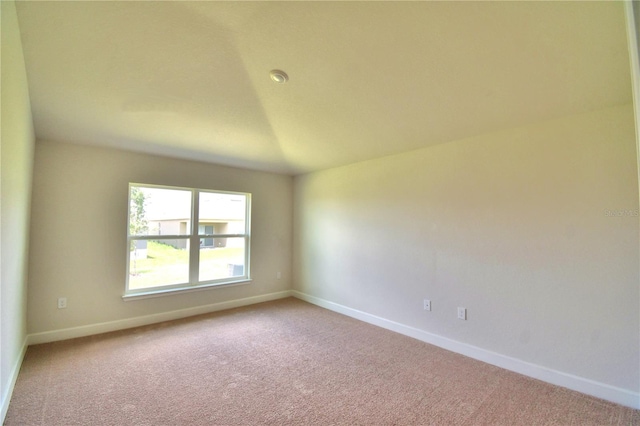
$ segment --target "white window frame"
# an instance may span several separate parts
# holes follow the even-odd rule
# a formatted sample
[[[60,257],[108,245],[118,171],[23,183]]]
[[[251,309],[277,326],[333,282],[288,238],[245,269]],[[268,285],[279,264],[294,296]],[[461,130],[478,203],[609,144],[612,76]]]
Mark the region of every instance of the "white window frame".
[[[127,236],[126,277],[125,292],[122,299],[129,299],[153,297],[179,292],[199,290],[213,287],[243,284],[251,282],[250,267],[251,225],[251,193],[216,190],[140,183],[129,183],[128,189],[127,218]],[[131,187],[140,187],[172,190],[191,191],[191,205],[190,228],[188,234],[180,235],[130,235],[131,201]],[[183,283],[138,289],[129,289],[131,242],[138,240],[164,240],[171,240],[180,239],[189,241],[189,282]],[[241,234],[199,234],[199,193],[230,194],[246,196],[245,209],[245,232]],[[199,281],[200,247],[201,238],[244,238],[244,275],[205,281]]]

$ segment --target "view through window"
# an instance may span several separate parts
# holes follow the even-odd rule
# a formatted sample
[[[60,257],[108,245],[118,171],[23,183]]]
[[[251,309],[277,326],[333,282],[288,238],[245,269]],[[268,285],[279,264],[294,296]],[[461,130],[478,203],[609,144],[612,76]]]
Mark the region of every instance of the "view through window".
[[[232,283],[249,279],[250,194],[197,189],[135,184],[129,184],[128,266],[126,294],[146,293],[199,286]]]

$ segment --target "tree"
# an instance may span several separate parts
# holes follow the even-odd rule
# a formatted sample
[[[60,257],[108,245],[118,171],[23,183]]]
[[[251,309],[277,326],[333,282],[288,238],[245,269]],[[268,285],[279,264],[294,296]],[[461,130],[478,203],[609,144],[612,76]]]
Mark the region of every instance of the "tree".
[[[142,189],[138,187],[132,186],[130,195],[129,220],[129,235],[133,236],[145,234],[148,230],[148,223],[145,216],[145,207],[146,197]],[[134,269],[133,274],[137,276],[137,242],[141,240],[131,240],[130,251],[133,251],[134,261]]]

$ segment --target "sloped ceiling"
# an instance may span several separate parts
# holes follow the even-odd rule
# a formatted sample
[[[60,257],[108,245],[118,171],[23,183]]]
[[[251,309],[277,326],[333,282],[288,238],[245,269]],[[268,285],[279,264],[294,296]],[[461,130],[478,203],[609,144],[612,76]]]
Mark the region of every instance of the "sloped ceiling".
[[[39,139],[99,145],[290,174],[319,170],[548,119],[632,102],[623,2],[89,2],[46,2],[17,2],[36,133]],[[291,78],[287,84],[272,83],[268,72],[275,68],[285,70]]]

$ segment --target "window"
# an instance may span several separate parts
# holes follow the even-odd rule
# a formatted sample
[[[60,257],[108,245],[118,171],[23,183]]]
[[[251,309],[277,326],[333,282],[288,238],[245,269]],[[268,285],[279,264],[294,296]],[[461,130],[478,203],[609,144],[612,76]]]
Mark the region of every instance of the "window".
[[[175,187],[169,187],[131,183],[129,187],[129,205],[126,296],[142,295],[249,281],[250,223],[250,208],[251,194]]]

